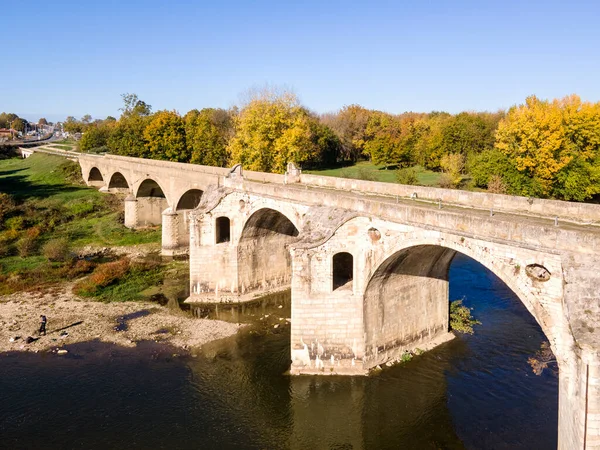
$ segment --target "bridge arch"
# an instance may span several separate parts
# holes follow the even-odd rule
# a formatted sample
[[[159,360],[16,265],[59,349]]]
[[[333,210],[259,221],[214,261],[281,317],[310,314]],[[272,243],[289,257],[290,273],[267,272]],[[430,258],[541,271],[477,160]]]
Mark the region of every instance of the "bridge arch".
[[[374,270],[366,274],[363,305],[363,318],[365,337],[365,360],[376,359],[377,348],[393,345],[393,341],[399,344],[398,339],[411,339],[411,332],[418,331],[419,324],[414,329],[406,328],[402,330],[389,325],[394,315],[389,314],[391,306],[409,298],[412,292],[414,299],[418,291],[429,316],[428,320],[435,317],[430,333],[435,334],[447,329],[447,323],[444,323],[448,307],[448,273],[452,260],[457,252],[471,258],[486,268],[503,282],[521,301],[540,327],[550,343],[552,350],[560,363],[562,352],[556,345],[558,336],[566,319],[561,304],[560,317],[551,316],[541,303],[539,288],[528,288],[523,281],[522,274],[516,275],[514,266],[506,265],[496,259],[488,252],[476,252],[465,238],[439,240],[420,236],[401,240],[374,263]]]
[[[149,225],[153,226],[162,224],[162,213],[170,206],[164,191],[157,181],[151,178],[146,178],[140,183],[135,191],[135,198],[137,201],[137,223],[140,225]]]
[[[138,198],[142,197],[167,198],[164,191],[158,182],[151,178],[146,178],[139,184],[135,193],[135,197]]]
[[[238,243],[238,253],[237,260],[238,264],[240,291],[259,289],[273,289],[287,286],[291,281],[291,259],[287,244],[295,240],[300,232],[290,218],[281,212],[271,208],[263,207],[256,210],[249,215],[243,226]]]
[[[125,189],[130,190],[130,185],[125,176],[120,172],[115,172],[109,177],[108,189]]]
[[[103,186],[104,184],[104,177],[103,177],[101,172],[99,171],[101,170],[96,167],[92,167],[89,172],[88,175],[87,179],[88,185],[95,186]]]
[[[204,192],[199,189],[190,189],[183,193],[176,203],[175,211],[190,210],[195,209],[198,205]]]

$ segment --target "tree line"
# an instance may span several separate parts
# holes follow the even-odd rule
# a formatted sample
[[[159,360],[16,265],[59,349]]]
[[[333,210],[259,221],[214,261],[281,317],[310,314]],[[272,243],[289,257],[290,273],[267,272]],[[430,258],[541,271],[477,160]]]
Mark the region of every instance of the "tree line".
[[[19,132],[25,132],[27,128],[36,123],[31,123],[24,118],[20,117],[14,113],[10,113],[2,112],[0,115],[0,128],[7,129],[12,129]],[[48,121],[44,118],[40,118],[37,124],[40,125],[49,125]]]
[[[465,187],[509,194],[580,201],[596,199],[600,191],[600,103],[584,102],[576,95],[550,101],[528,96],[524,104],[514,106],[507,111],[447,113],[443,112],[391,114],[354,105],[345,106],[333,113],[319,115],[309,110],[291,93],[268,90],[252,94],[243,105],[228,109],[208,108],[191,110],[182,116],[175,111],[156,111],[134,94],[123,94],[122,117],[94,121],[88,116],[79,121],[69,117],[64,123],[64,129],[84,132],[80,145],[82,151],[108,151],[115,154],[225,167],[240,163],[248,170],[283,173],[287,162],[293,162],[305,168],[323,168],[369,160],[385,169],[396,170],[399,183],[416,184],[415,166],[444,173],[439,184],[445,187]]]

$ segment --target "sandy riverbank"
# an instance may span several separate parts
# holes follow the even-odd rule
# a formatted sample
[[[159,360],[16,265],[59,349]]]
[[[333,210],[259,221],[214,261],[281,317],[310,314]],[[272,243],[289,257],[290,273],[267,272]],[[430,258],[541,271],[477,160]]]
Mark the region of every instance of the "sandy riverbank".
[[[7,296],[0,296],[0,352],[15,351],[48,351],[73,344],[95,340],[127,347],[135,347],[139,341],[155,341],[183,349],[195,348],[213,340],[224,338],[234,334],[241,328],[236,324],[214,320],[195,319],[180,311],[175,311],[155,303],[143,302],[112,303],[108,304],[83,299],[71,293],[71,285],[65,285],[43,293],[20,293]],[[47,336],[38,337],[39,319],[41,314],[47,315]],[[24,341],[29,336],[40,339],[28,344]]]

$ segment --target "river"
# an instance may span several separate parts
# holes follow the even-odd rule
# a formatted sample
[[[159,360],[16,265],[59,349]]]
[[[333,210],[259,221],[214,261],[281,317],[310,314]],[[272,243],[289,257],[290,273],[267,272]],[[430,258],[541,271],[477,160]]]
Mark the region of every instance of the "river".
[[[134,350],[90,342],[72,347],[68,356],[14,353],[0,355],[0,448],[19,449],[389,449],[554,449],[557,441],[558,378],[547,371],[536,377],[526,361],[545,339],[539,326],[514,294],[491,273],[472,260],[458,254],[450,269],[450,299],[462,298],[482,324],[475,327],[475,335],[460,337],[408,362],[367,377],[312,376],[292,377],[284,375],[289,360],[289,328],[281,318],[289,316],[289,298],[273,298],[260,304],[233,311],[221,308],[210,315],[254,323],[238,335],[206,346],[195,355],[178,356],[175,350],[146,342]]]

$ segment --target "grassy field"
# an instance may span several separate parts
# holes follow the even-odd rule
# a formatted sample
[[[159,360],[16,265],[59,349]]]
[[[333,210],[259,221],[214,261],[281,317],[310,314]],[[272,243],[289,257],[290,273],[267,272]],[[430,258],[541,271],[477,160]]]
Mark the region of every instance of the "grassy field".
[[[307,170],[306,173],[319,175],[358,179],[383,182],[396,183],[396,170],[392,169],[387,169],[383,166],[379,166],[367,161],[363,161],[351,166],[330,169],[316,170]],[[419,185],[428,186],[437,186],[441,173],[425,169],[419,166],[415,167]]]
[[[75,149],[76,147],[76,146],[60,144],[51,144],[50,147],[62,150],[65,150],[70,151]]]
[[[98,261],[93,263],[61,256],[71,250],[88,245],[107,247],[124,246],[161,242],[161,229],[133,231],[125,228],[122,222],[123,199],[114,195],[103,194],[82,184],[78,164],[59,157],[42,154],[35,154],[26,159],[15,158],[0,160],[0,294],[42,285],[46,285],[68,279],[75,279],[92,271],[104,262]],[[131,271],[132,276],[140,282],[132,283],[138,287],[156,282],[157,276],[151,277]],[[50,248],[52,244],[55,248],[56,258]]]
[[[52,231],[44,236],[46,240],[55,237],[66,237],[74,247],[90,244],[109,246],[118,246],[160,242],[160,230],[134,231],[125,228],[119,220],[122,208],[122,199],[112,195],[102,194],[95,189],[82,184],[77,164],[60,157],[35,153],[29,158],[0,160],[0,193],[10,194],[23,208],[27,212],[38,212],[40,216],[61,215],[64,220],[56,221]],[[28,217],[26,221],[33,222],[36,218]]]

